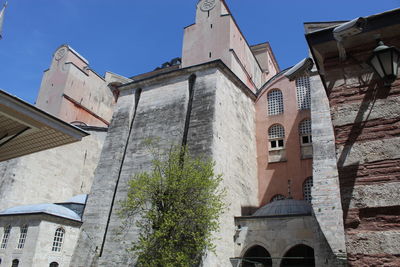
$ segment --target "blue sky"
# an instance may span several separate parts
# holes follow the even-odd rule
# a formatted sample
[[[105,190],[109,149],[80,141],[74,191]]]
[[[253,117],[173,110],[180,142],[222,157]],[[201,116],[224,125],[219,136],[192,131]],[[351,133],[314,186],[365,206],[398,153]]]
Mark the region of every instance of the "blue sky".
[[[131,76],[152,70],[166,61],[181,55],[183,28],[194,22],[196,0],[35,0],[9,0],[3,31],[3,38],[0,42],[0,88],[9,92],[31,103],[35,101],[44,70],[49,67],[52,54],[57,47],[65,43],[69,44],[89,61],[92,68],[102,75],[108,70],[126,76]],[[304,37],[303,22],[346,20],[369,15],[400,7],[400,0],[346,0],[325,1],[321,0],[226,0],[242,31],[250,44],[254,44],[269,41],[282,69],[290,66],[296,63],[307,55],[307,49]],[[0,0],[1,6],[6,0]]]

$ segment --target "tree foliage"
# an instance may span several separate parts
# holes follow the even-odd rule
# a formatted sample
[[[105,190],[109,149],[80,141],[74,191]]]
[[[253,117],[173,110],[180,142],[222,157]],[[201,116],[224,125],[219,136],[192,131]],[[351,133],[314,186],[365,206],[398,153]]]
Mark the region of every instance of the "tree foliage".
[[[212,243],[212,233],[219,229],[218,219],[224,208],[223,200],[224,190],[220,188],[221,176],[214,173],[214,163],[210,160],[202,158],[196,158],[189,155],[187,150],[183,151],[181,147],[173,147],[163,154],[152,146],[150,150],[153,156],[152,167],[151,171],[138,174],[130,181],[126,200],[121,203],[121,216],[128,221],[133,218],[139,230],[139,238],[132,246],[132,250],[137,258],[137,265],[143,267],[182,267],[198,265],[207,249],[213,251],[214,247]]]

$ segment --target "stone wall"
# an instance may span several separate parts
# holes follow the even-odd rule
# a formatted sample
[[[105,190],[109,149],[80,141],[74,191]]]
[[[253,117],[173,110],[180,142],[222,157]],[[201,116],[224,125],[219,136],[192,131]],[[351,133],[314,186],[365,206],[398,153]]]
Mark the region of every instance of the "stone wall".
[[[128,189],[128,182],[132,179],[135,174],[151,170],[152,155],[144,143],[149,138],[157,142],[158,149],[167,150],[172,144],[181,145],[185,122],[189,91],[189,86],[188,77],[184,76],[169,80],[161,84],[157,84],[146,87],[142,87],[142,91],[138,105],[130,134],[117,188],[113,207],[104,243],[104,248],[101,256],[99,260],[99,266],[126,266],[132,263],[133,259],[126,250],[131,246],[131,242],[137,238],[137,230],[133,225],[120,235],[118,234],[123,226],[120,216],[118,214],[119,207],[118,203],[126,198]]]
[[[71,266],[90,266],[91,260],[95,258],[95,264],[101,266],[125,266],[133,261],[126,249],[130,247],[131,243],[136,237],[136,230],[133,226],[125,232],[123,236],[118,235],[122,222],[118,215],[118,202],[126,197],[128,181],[137,173],[151,169],[151,156],[143,142],[150,137],[159,143],[161,149],[168,148],[172,143],[181,145],[189,93],[188,86],[188,76],[174,78],[164,83],[147,86],[142,86],[137,108],[135,108],[135,91],[130,90],[121,92],[116,111],[113,118],[96,175],[96,179],[89,197],[83,220],[83,230],[75,253],[74,260]],[[97,262],[95,256],[100,256]]]
[[[126,197],[128,181],[137,173],[150,170],[151,164],[151,157],[143,142],[147,137],[156,140],[161,149],[167,148],[172,144],[181,144],[186,134],[188,147],[192,154],[211,156],[216,162],[216,172],[224,175],[223,186],[229,191],[226,201],[228,205],[226,212],[221,220],[221,231],[217,234],[217,256],[210,253],[205,262],[205,266],[230,266],[229,260],[234,254],[234,246],[232,239],[234,232],[234,224],[233,217],[241,215],[241,208],[257,204],[257,171],[256,164],[254,106],[251,98],[242,91],[246,87],[229,72],[229,76],[215,68],[207,68],[203,66],[166,74],[135,83],[122,90],[104,147],[94,183],[84,214],[82,232],[70,266],[126,266],[134,263],[134,258],[126,250],[137,237],[137,230],[133,225],[118,235],[123,225],[118,215],[119,201]],[[195,75],[193,90],[193,100],[189,111],[189,80]],[[141,88],[140,98],[136,109],[134,90]],[[190,122],[185,126],[188,111],[190,114]]]
[[[400,80],[396,81],[391,88],[386,88],[369,77],[368,83],[358,78],[357,73],[353,72],[351,77],[344,79],[340,77],[329,77],[330,80],[334,80],[336,86],[330,90],[329,98],[336,139],[336,149],[347,239],[347,247],[350,266],[374,265],[379,266],[396,266],[400,264],[400,258],[397,253],[400,249],[400,232],[399,223],[400,207],[399,203],[400,191],[399,179],[400,175],[400,109],[398,104],[400,97]]]
[[[310,77],[311,87],[311,112],[313,147],[313,174],[312,203],[314,214],[318,224],[315,233],[319,236],[315,245],[315,250],[316,266],[346,266],[346,251],[344,229],[342,216],[343,216],[339,183],[339,177],[336,162],[335,145],[335,141],[330,112],[328,99],[319,77],[315,76]]]
[[[22,157],[0,163],[0,210],[15,206],[39,203],[51,203],[64,201],[78,194],[87,194],[91,187],[95,169],[97,166],[106,131],[91,130],[89,136],[83,138],[81,142],[71,144],[43,151]]]
[[[214,86],[211,82],[207,87],[197,91],[198,94],[203,94],[209,90],[215,89],[213,102],[214,104],[214,112],[212,125],[203,123],[203,127],[212,129],[212,134],[211,147],[213,160],[216,162],[215,171],[223,175],[223,180],[222,185],[226,190],[227,194],[225,200],[227,207],[225,213],[221,216],[220,223],[221,228],[219,233],[216,234],[216,254],[209,253],[204,262],[204,266],[232,266],[228,259],[234,256],[235,246],[233,239],[235,232],[234,217],[244,215],[241,213],[249,207],[258,207],[258,200],[257,195],[258,191],[256,143],[255,130],[255,109],[253,100],[242,92],[240,88],[227,78],[223,73],[219,72],[216,76],[217,80]],[[198,143],[201,139],[193,139],[192,143]],[[202,104],[203,108],[210,106],[203,102]],[[199,95],[198,99],[205,98]]]
[[[135,95],[133,90],[126,90],[121,93],[112,119],[95,174],[95,178],[89,195],[84,213],[80,236],[77,245],[75,249],[73,258],[70,266],[76,267],[79,266],[86,267],[96,263],[97,256],[99,255],[102,245],[106,227],[116,186],[124,156],[125,148],[130,129],[135,113]]]

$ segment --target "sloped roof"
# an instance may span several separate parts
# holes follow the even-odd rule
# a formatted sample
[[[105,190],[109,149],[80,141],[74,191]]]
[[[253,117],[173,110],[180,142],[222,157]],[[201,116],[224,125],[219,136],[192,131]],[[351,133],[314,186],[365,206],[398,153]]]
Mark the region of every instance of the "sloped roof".
[[[69,209],[59,205],[53,204],[38,204],[34,205],[27,205],[14,207],[4,210],[0,212],[0,216],[21,215],[32,214],[36,214],[43,213],[72,220],[81,222],[81,220],[80,216],[73,211]]]

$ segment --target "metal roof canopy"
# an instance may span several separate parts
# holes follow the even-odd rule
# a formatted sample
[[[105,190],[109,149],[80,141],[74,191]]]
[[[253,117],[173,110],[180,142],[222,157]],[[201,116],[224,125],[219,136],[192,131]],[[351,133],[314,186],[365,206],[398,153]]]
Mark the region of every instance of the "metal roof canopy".
[[[0,162],[25,155],[44,150],[75,142],[79,141],[84,137],[90,134],[57,118],[16,97],[9,94],[0,89]]]

